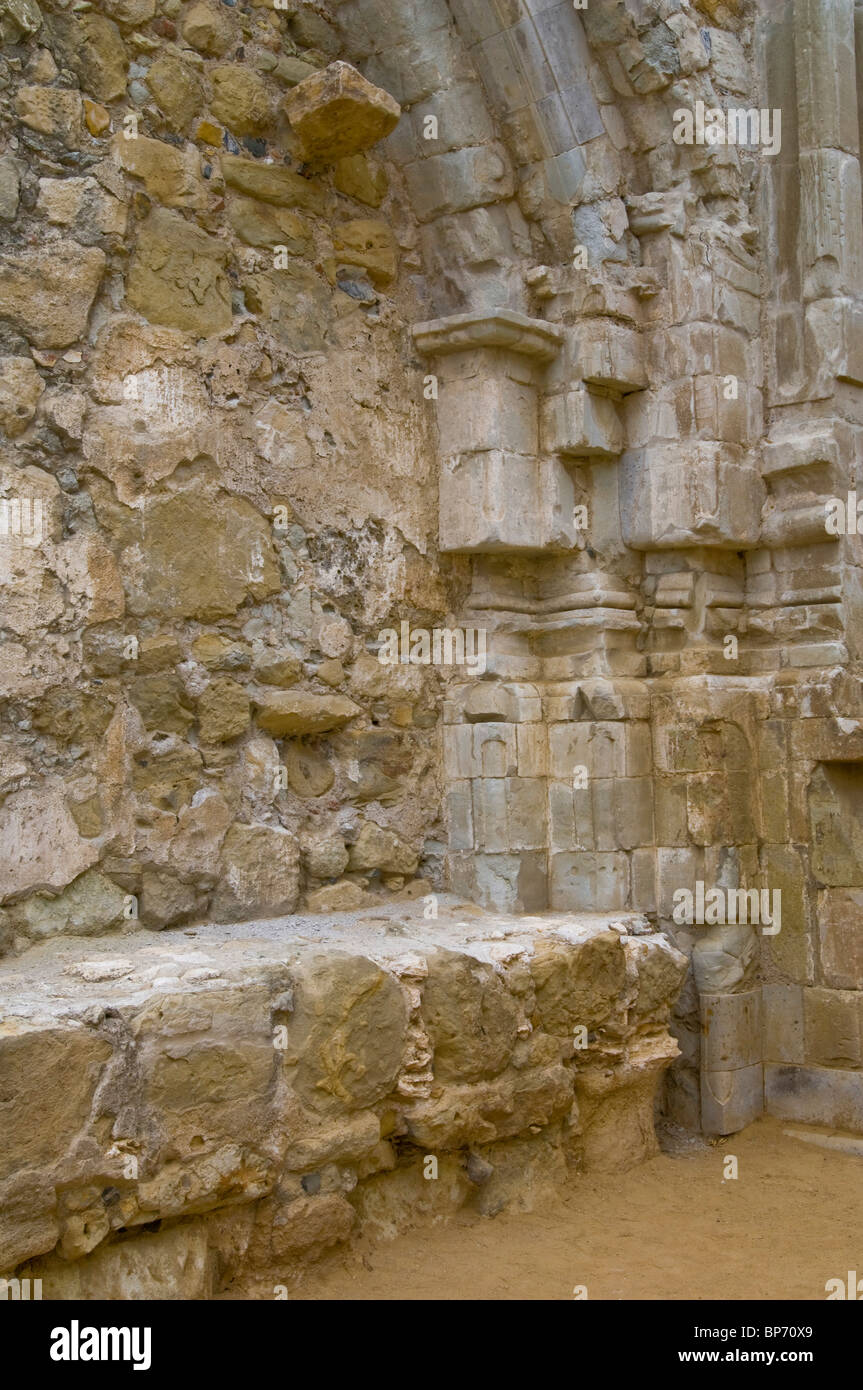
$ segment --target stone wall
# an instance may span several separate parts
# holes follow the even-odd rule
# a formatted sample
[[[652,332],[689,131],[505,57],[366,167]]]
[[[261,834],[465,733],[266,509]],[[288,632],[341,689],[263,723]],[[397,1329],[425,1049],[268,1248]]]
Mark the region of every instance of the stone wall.
[[[430,0],[338,0],[273,4],[131,0],[96,7],[1,0],[0,277],[3,613],[0,938],[16,962],[52,939],[336,911],[424,896],[431,918],[443,888],[496,913],[642,913],[692,958],[674,1023],[681,1050],[664,1095],[669,1118],[712,1133],[731,1133],[761,1113],[863,1129],[863,851],[857,830],[863,756],[860,545],[853,514],[861,445],[863,219],[859,159],[863,35],[853,0]],[[681,921],[680,894],[763,894],[782,921]],[[488,651],[483,669],[427,659],[421,635],[481,632]],[[402,636],[401,662],[381,659],[388,631]]]
[[[652,1102],[658,1077],[677,1050],[667,1030],[669,1008],[679,989],[686,960],[635,914],[608,918],[509,919],[475,912],[470,923],[445,910],[433,926],[416,909],[360,916],[341,928],[262,926],[252,940],[235,929],[208,927],[171,941],[137,933],[122,944],[54,939],[20,958],[10,973],[16,997],[2,1027],[0,1070],[4,1125],[0,1164],[0,1272],[42,1282],[42,1298],[201,1298],[225,1292],[273,1299],[289,1287],[305,1262],[354,1234],[383,1237],[423,1220],[439,1220],[465,1206],[491,1216],[505,1205],[527,1210],[570,1171],[622,1168],[656,1152]]]
[[[9,501],[0,553],[4,636],[0,834],[4,939],[109,931],[133,916],[145,928],[295,910],[300,902],[358,904],[370,879],[387,893],[411,878],[425,845],[434,867],[440,800],[436,731],[440,679],[434,671],[382,668],[375,658],[378,632],[391,620],[444,621],[458,570],[438,564],[431,419],[409,369],[408,325],[419,317],[417,228],[396,170],[365,150],[398,119],[394,101],[366,85],[333,149],[311,155],[289,122],[286,103],[301,81],[332,73],[344,40],[316,6],[153,3],[51,8],[25,3],[3,6],[0,327],[2,335],[2,497]]]

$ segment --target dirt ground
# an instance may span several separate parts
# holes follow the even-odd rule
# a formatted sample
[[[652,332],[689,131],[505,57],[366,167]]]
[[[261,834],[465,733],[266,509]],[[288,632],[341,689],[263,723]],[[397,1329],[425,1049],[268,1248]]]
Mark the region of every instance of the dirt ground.
[[[532,1213],[502,1213],[493,1219],[461,1214],[449,1223],[415,1230],[350,1257],[334,1256],[308,1273],[302,1284],[291,1289],[291,1300],[571,1300],[576,1286],[585,1286],[590,1300],[761,1299],[825,1300],[825,1281],[863,1269],[863,1158],[832,1152],[785,1136],[780,1123],[766,1120],[718,1144],[689,1143],[625,1173],[575,1177],[563,1193]],[[722,1179],[728,1155],[738,1158],[738,1179]]]

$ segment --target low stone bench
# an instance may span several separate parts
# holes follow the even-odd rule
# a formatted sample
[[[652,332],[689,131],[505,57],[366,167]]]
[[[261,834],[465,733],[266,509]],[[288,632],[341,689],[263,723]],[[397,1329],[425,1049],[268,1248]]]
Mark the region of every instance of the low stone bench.
[[[571,1169],[629,1166],[655,1151],[652,1104],[660,1073],[678,1053],[667,1020],[683,979],[685,959],[638,914],[504,917],[442,899],[439,919],[425,921],[421,901],[332,918],[304,917],[96,939],[55,938],[0,966],[0,1273],[42,1280],[42,1298],[206,1298],[236,1287],[270,1298],[309,1260],[360,1231],[380,1238],[469,1204],[490,1215],[511,1203],[524,1210]]]

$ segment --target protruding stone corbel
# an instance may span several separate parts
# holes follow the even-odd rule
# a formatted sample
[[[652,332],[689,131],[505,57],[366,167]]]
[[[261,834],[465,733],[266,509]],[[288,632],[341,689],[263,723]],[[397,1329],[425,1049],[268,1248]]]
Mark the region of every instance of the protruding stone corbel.
[[[540,384],[545,367],[559,355],[564,332],[556,325],[503,308],[486,313],[466,313],[416,325],[412,332],[418,350],[433,359],[436,370],[441,458],[440,503],[440,547],[444,552],[515,552],[574,549],[578,538],[574,515],[575,496],[571,477],[560,459],[541,455],[539,435]]]

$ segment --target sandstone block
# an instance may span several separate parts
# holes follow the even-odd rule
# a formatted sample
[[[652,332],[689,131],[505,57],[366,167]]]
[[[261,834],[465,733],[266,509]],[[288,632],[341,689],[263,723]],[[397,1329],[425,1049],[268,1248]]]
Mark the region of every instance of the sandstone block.
[[[180,149],[164,141],[139,135],[133,139],[126,139],[122,132],[113,141],[113,151],[121,166],[125,171],[142,180],[149,196],[169,207],[203,208],[206,200],[201,176],[200,155],[191,145]]]
[[[86,235],[122,235],[126,230],[128,211],[121,200],[106,192],[94,178],[43,179],[39,179],[39,194],[37,209],[49,222],[59,225],[75,225],[77,231]]]
[[[356,69],[343,62],[334,62],[325,69],[306,78],[290,91],[284,101],[285,111],[303,144],[307,158],[328,162],[366,150],[388,135],[396,126],[401,113],[398,103],[387,93],[366,80]]]
[[[0,218],[4,221],[13,221],[18,211],[20,183],[20,175],[18,163],[13,156],[7,154],[0,157]]]
[[[462,954],[441,950],[428,956],[428,973],[422,993],[422,1018],[434,1053],[433,1066],[436,1082],[472,1082],[501,1072],[509,1061],[516,1042],[519,1012],[515,1001],[492,966]]]
[[[539,449],[536,388],[529,384],[512,381],[503,375],[488,377],[472,377],[447,383],[442,387],[438,415],[438,423],[441,454],[447,459],[473,450],[503,449],[517,454],[536,455]]]
[[[51,26],[58,55],[77,75],[85,92],[100,102],[110,102],[122,95],[126,88],[127,59],[120,31],[113,20],[94,12],[73,16],[52,16]]]
[[[228,832],[222,848],[221,877],[214,896],[212,910],[217,920],[243,920],[255,914],[263,916],[290,913],[296,908],[299,890],[299,851],[295,837],[287,830],[269,826],[235,824]]]
[[[61,136],[66,144],[73,146],[80,137],[82,117],[82,102],[80,93],[74,90],[37,86],[26,86],[19,89],[15,99],[16,112],[24,125],[47,136]]]
[[[475,1084],[451,1085],[440,1088],[440,1094],[412,1106],[405,1116],[408,1135],[413,1142],[423,1148],[442,1150],[467,1147],[513,1137],[534,1127],[543,1127],[571,1111],[573,1103],[572,1075],[562,1064],[507,1071],[493,1080]]]
[[[254,667],[256,678],[265,684],[285,688],[292,686],[300,679],[303,671],[303,661],[290,649],[281,651],[277,654],[271,649],[265,649],[255,660]]]
[[[762,987],[763,1051],[764,1062],[802,1063],[804,1059],[803,991],[800,986],[777,983],[765,983]]]
[[[221,158],[222,172],[227,185],[250,197],[282,207],[298,207],[310,213],[322,214],[325,209],[325,197],[319,186],[282,165],[269,165],[239,156],[223,154]]]
[[[616,407],[608,398],[592,394],[584,385],[579,389],[548,399],[543,406],[543,446],[546,450],[574,457],[603,458],[616,458],[624,451],[624,433]]]
[[[239,64],[234,64],[213,69],[210,75],[213,85],[213,96],[210,104],[213,115],[236,135],[260,135],[270,123],[273,100],[269,87],[258,75]]]
[[[335,695],[324,696],[300,692],[282,693],[259,689],[254,696],[255,718],[259,726],[278,738],[325,732],[342,726],[361,712],[359,707],[346,697]]]
[[[821,962],[826,983],[834,989],[863,990],[863,888],[827,888],[818,894],[818,909],[817,913],[820,941]]]
[[[11,793],[0,808],[0,858],[5,866],[0,901],[6,902],[27,892],[60,890],[98,860],[98,848],[81,836],[59,787],[44,786]]]
[[[147,84],[155,100],[175,130],[183,131],[202,109],[204,102],[203,84],[192,66],[171,53],[163,53],[152,63],[147,72]]]
[[[474,146],[416,161],[405,168],[405,176],[413,207],[420,221],[426,223],[442,216],[465,212],[507,199],[513,193],[514,181],[510,162],[505,148],[497,142],[491,145]]]
[[[348,197],[374,208],[379,207],[387,193],[388,181],[385,172],[381,169],[372,167],[364,154],[356,154],[342,157],[336,161],[333,175],[334,185],[338,191]]]
[[[592,1030],[613,1011],[623,989],[626,972],[626,959],[620,937],[615,932],[605,931],[591,935],[582,943],[550,939],[537,941],[530,967],[536,991],[535,1026],[558,1036],[570,1036],[578,1025]]]
[[[633,1008],[636,1018],[665,1017],[676,1001],[684,981],[688,966],[687,958],[662,935],[640,937],[624,937],[623,944],[628,965],[636,967],[638,988]],[[650,909],[645,903],[645,911]]]
[[[126,895],[124,891],[99,871],[91,869],[82,874],[55,898],[38,893],[12,908],[12,917],[18,932],[35,939],[58,935],[72,935],[81,936],[100,935],[124,926]]]
[[[375,288],[384,288],[394,280],[397,272],[397,255],[394,237],[387,223],[371,219],[358,219],[340,224],[333,230],[333,241],[338,260],[366,269]]]
[[[215,1266],[208,1249],[207,1233],[204,1227],[185,1224],[155,1233],[136,1235],[97,1251],[87,1260],[68,1263],[56,1258],[50,1258],[33,1266],[33,1275],[43,1279],[43,1298],[54,1301],[82,1301],[201,1300],[210,1298],[214,1286]]]
[[[356,1219],[355,1211],[345,1197],[337,1193],[303,1197],[279,1206],[272,1220],[271,1237],[273,1255],[277,1258],[288,1258],[320,1251],[348,1239]]]
[[[138,710],[146,728],[150,730],[184,735],[194,720],[189,700],[179,676],[172,672],[160,672],[138,677],[130,684],[129,692],[132,702]]]
[[[64,348],[77,341],[85,332],[90,311],[104,272],[106,261],[104,253],[96,247],[82,247],[73,241],[60,240],[49,245],[4,256],[0,261],[0,316],[8,319],[38,348]]]
[[[809,1066],[793,1066],[770,1063],[764,1067],[765,1109],[768,1114],[779,1119],[824,1126],[863,1133],[863,1071]]]
[[[44,383],[30,357],[1,357],[0,362],[0,426],[10,438],[19,435],[27,428],[34,416],[39,398],[44,390]]]
[[[250,720],[250,702],[246,688],[228,677],[214,679],[202,694],[198,703],[199,733],[202,743],[223,743],[239,737],[248,727]]]
[[[629,857],[623,852],[586,852],[558,853],[551,856],[550,905],[554,910],[593,911],[622,909],[629,904]]]
[[[300,256],[313,254],[314,244],[311,229],[305,219],[287,209],[274,208],[263,204],[253,198],[231,198],[228,205],[228,218],[234,230],[247,245],[265,247],[286,246],[289,254]]]
[[[102,1068],[111,1051],[109,1043],[81,1025],[34,1030],[12,1026],[0,1040],[0,1072],[4,1102],[4,1138],[0,1159],[0,1178],[65,1160],[67,1150],[87,1123]]]
[[[352,870],[360,872],[378,869],[385,873],[411,875],[416,870],[418,857],[415,850],[406,844],[392,831],[383,828],[370,821],[364,821],[355,843],[350,847],[349,864]]]
[[[401,1066],[409,1011],[406,997],[393,977],[362,956],[304,953],[294,974],[294,1007],[288,1030],[288,1049],[284,1057],[290,1085],[314,1111],[354,1110],[371,1106],[392,1092]]]
[[[823,1066],[852,1068],[861,1066],[861,1025],[863,1021],[863,994],[856,991],[844,991],[819,988],[807,988],[803,992],[805,1052],[805,1061]]]
[[[206,905],[207,896],[192,885],[184,884],[172,874],[147,869],[142,876],[139,911],[140,923],[150,929],[160,930],[167,926],[176,925],[202,913]]]
[[[203,761],[198,750],[178,739],[160,739],[157,748],[143,750],[135,756],[132,774],[132,786],[136,792],[145,793],[155,806],[177,814],[181,807],[190,803],[200,783]]]
[[[278,568],[272,548],[270,527],[260,513],[243,500],[193,491],[153,500],[143,512],[140,545],[124,553],[123,569],[130,611],[173,617],[195,617],[204,622],[232,615],[249,595],[260,599],[280,589]]]
[[[306,899],[305,910],[311,913],[328,913],[359,910],[370,902],[369,896],[359,885],[348,880],[325,886],[309,894]]]
[[[685,462],[679,445],[657,445],[622,456],[620,511],[624,539],[631,548],[649,550],[680,547],[689,545],[738,549],[754,546],[759,536],[763,485],[756,471],[735,456],[735,446],[704,443],[688,446]],[[681,472],[686,469],[687,489],[680,488]]]
[[[484,553],[572,549],[576,546],[577,532],[573,523],[575,496],[571,475],[558,459],[541,459],[494,448],[480,452],[464,453],[446,460],[440,482],[440,544],[442,550]]]
[[[181,34],[189,45],[209,57],[222,56],[230,46],[235,36],[235,30],[229,15],[220,4],[204,2],[193,4],[185,14],[181,24]]]
[[[151,213],[140,232],[127,286],[127,301],[151,322],[181,329],[199,338],[226,330],[231,325],[232,313],[230,287],[225,273],[226,245],[187,222],[177,213],[156,208]]]
[[[311,267],[289,262],[287,266],[272,271],[248,275],[242,283],[248,309],[259,317],[261,323],[292,351],[299,353],[321,352],[325,345],[327,324],[330,314],[331,293],[328,286]]]
[[[306,798],[322,796],[332,786],[335,774],[329,761],[323,752],[313,746],[293,743],[288,746],[285,761],[289,788],[297,795]],[[341,872],[347,862],[346,853],[344,863],[332,873],[328,871],[316,876],[327,877],[335,877]]]

